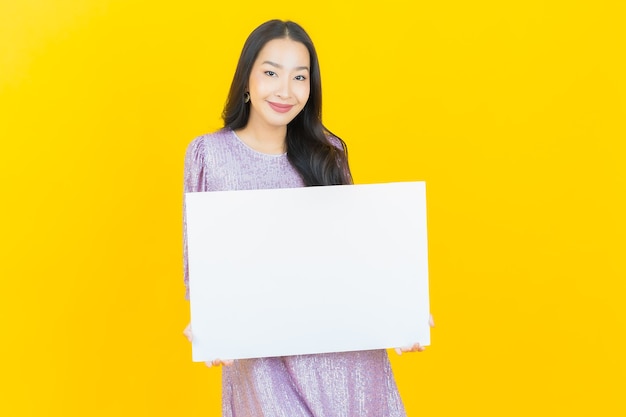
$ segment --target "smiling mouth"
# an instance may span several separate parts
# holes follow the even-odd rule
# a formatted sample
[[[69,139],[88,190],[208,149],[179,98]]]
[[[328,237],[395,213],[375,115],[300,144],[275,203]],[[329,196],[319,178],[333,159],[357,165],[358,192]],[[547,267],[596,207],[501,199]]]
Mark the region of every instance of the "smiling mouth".
[[[269,105],[274,111],[280,112],[278,113],[285,113],[292,109],[294,105],[282,104],[267,101]]]

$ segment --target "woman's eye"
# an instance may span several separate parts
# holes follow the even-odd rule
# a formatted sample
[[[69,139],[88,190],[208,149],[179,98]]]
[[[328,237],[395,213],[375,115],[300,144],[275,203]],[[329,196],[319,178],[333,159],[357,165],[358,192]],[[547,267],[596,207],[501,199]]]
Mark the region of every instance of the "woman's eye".
[[[273,76],[272,77],[276,75],[276,73],[272,71],[265,71],[265,74],[269,76]]]
[[[302,81],[306,80],[306,77],[303,75],[299,75],[294,78],[297,80]]]

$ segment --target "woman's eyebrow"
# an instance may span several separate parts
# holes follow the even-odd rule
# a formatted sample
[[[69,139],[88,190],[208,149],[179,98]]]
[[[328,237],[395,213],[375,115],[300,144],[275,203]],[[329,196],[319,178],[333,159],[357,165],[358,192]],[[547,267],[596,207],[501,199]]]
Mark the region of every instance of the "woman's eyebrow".
[[[261,64],[268,64],[274,67],[281,69],[283,68],[283,66],[277,63],[270,61],[265,61]],[[305,70],[309,71],[309,67],[307,66],[297,66],[299,67],[295,67],[294,70]]]

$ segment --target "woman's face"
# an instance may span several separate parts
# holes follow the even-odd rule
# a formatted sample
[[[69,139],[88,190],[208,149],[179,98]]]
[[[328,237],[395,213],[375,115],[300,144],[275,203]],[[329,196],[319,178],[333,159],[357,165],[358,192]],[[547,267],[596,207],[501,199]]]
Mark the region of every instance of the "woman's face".
[[[309,97],[310,89],[310,59],[308,51],[304,44],[286,38],[270,40],[261,50],[252,68],[249,80],[248,91],[250,95],[250,113],[248,124],[260,128],[267,128],[284,127],[295,118],[304,107]]]

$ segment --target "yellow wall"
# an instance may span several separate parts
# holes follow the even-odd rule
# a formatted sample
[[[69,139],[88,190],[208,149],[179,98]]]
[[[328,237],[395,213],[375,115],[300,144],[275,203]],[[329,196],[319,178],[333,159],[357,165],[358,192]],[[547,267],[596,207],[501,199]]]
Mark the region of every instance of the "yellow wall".
[[[192,137],[220,127],[220,114],[240,48],[250,29],[272,17],[299,20],[315,39],[322,65],[325,94],[325,123],[349,143],[354,174],[359,183],[411,180],[428,181],[432,310],[438,323],[426,353],[391,357],[410,416],[483,415],[626,415],[625,306],[626,121],[625,9],[623,1],[391,1],[243,2],[102,0],[2,0],[0,7],[0,184],[2,192],[0,285],[2,332],[0,416],[219,415],[219,371],[190,362],[190,346],[180,333],[189,319],[181,279],[181,192],[184,149]]]

